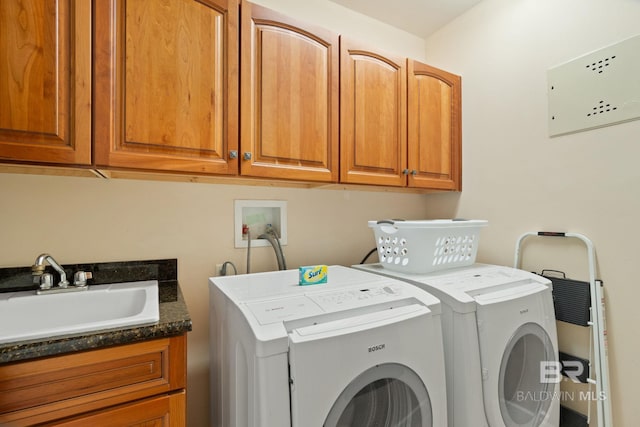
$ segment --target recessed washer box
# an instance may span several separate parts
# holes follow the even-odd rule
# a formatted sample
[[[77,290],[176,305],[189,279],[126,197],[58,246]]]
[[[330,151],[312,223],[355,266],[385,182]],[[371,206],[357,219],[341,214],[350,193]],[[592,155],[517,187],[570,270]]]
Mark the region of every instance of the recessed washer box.
[[[590,53],[548,70],[547,74],[548,86],[548,118],[549,136],[555,136],[577,132],[633,120],[640,119],[640,36],[635,36],[618,43]]]
[[[248,245],[247,235],[243,233],[243,226],[246,225],[249,229],[252,247],[267,246],[271,245],[266,239],[258,239],[258,236],[266,232],[270,226],[277,235],[281,245],[287,245],[287,202],[279,200],[234,200],[235,215],[234,234],[236,248],[246,248]]]

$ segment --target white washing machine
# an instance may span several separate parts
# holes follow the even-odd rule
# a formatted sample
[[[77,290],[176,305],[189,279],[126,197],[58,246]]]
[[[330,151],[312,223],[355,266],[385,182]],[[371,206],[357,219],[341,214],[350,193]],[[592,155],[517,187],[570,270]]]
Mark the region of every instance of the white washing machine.
[[[447,426],[446,389],[439,300],[426,292],[404,282],[340,266],[329,266],[327,284],[298,286],[298,270],[210,278],[210,342],[212,417],[212,426],[267,427],[349,426],[438,427]]]
[[[421,275],[393,272],[379,264],[355,265],[358,269],[401,279],[426,290],[442,301],[442,320],[447,380],[449,426],[461,427],[557,427],[559,423],[559,383],[557,335],[550,281],[532,273],[507,267],[480,264]]]

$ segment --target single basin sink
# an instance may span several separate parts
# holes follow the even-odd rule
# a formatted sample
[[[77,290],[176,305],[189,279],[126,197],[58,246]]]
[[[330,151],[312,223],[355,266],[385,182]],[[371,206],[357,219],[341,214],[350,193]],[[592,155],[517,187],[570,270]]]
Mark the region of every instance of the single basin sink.
[[[141,281],[124,283],[100,285],[90,285],[86,291],[38,295],[33,291],[16,292],[0,294],[0,343],[27,340],[83,332],[154,323],[159,320],[158,281]]]

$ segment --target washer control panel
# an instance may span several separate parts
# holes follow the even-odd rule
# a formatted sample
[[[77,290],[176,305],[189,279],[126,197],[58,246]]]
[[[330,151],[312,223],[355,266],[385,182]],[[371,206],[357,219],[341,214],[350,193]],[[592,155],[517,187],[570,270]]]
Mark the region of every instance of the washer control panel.
[[[353,287],[344,290],[322,291],[310,292],[304,295],[246,303],[247,308],[251,311],[260,324],[264,325],[346,310],[374,305],[395,300],[406,298],[403,286],[412,286],[394,283],[384,285]]]
[[[368,287],[351,289],[347,290],[324,293],[314,293],[307,296],[322,308],[326,312],[336,311],[381,303],[398,299],[403,297],[403,291],[402,287],[396,284],[389,284],[384,286]]]

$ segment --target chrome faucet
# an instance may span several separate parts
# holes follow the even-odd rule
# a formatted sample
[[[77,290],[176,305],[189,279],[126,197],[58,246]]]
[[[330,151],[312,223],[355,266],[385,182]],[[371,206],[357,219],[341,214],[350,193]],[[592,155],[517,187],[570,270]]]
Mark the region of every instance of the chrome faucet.
[[[72,286],[67,279],[65,270],[59,265],[51,255],[45,253],[38,256],[32,268],[33,282],[39,285],[38,294],[49,293],[54,293],[85,290],[87,289],[87,280],[92,278],[92,272],[77,271],[74,276],[74,282]],[[46,263],[50,264],[60,276],[60,281],[57,286],[54,286],[53,274],[45,272]]]
[[[48,289],[52,287],[52,280],[46,276],[43,277],[47,261],[60,275],[60,281],[58,287],[65,288],[70,284],[66,277],[66,272],[55,260],[51,255],[45,253],[38,256],[32,268],[32,272],[34,284],[40,284],[42,289]]]

